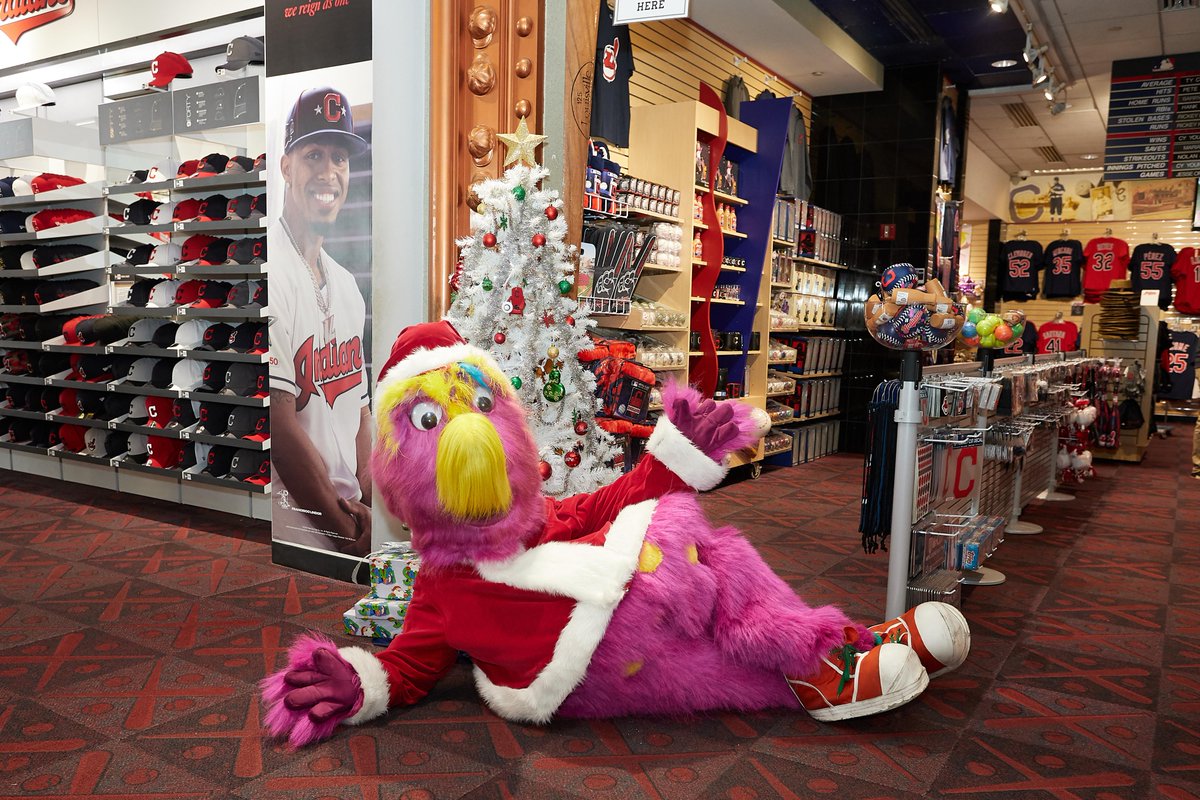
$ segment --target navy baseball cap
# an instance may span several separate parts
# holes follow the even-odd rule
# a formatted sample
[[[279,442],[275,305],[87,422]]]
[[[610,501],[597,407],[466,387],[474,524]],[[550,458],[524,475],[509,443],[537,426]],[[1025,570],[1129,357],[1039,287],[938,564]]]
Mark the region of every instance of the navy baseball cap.
[[[288,116],[285,132],[285,153],[290,153],[295,146],[318,137],[326,137],[346,147],[351,156],[363,154],[370,146],[362,137],[355,133],[350,103],[343,93],[329,86],[309,89],[301,93]]]

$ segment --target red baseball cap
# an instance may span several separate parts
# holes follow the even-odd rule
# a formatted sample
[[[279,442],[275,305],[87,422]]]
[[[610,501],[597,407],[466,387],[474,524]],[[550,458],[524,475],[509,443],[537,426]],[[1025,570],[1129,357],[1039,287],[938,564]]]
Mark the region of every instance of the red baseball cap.
[[[62,416],[77,417],[82,416],[82,410],[78,403],[78,394],[76,390],[72,389],[64,389],[59,392],[59,401],[62,411]]]
[[[201,201],[197,198],[190,198],[176,203],[172,216],[173,221],[190,221],[196,219],[201,209]]]
[[[193,303],[200,297],[203,286],[205,281],[193,279],[180,284],[176,291],[175,300],[175,305],[187,305]]]
[[[166,88],[174,78],[192,78],[192,66],[185,57],[177,53],[167,51],[162,53],[152,61],[150,68],[152,77],[147,85],[159,88]]]
[[[182,442],[177,439],[155,436],[148,436],[147,441],[147,451],[149,455],[146,465],[163,469],[174,469],[178,467],[181,459],[182,451]]]
[[[33,231],[41,231],[91,218],[95,216],[94,212],[78,209],[47,209],[32,215],[26,226]]]
[[[85,434],[87,430],[84,426],[67,424],[59,425],[58,438],[67,450],[78,453],[84,450],[86,445],[85,440]]]
[[[169,397],[146,396],[145,400],[148,418],[146,425],[165,429],[173,417],[174,399]]]
[[[196,172],[199,166],[199,160],[193,159],[182,162],[177,171],[176,178],[185,178],[193,176]]]
[[[30,180],[31,187],[34,194],[53,190],[71,186],[80,185],[84,183],[82,179],[71,176],[49,173],[44,173]]]
[[[197,261],[203,257],[208,247],[215,241],[215,237],[204,234],[196,234],[185,240],[182,246],[181,254],[180,258],[182,262],[188,262]]]

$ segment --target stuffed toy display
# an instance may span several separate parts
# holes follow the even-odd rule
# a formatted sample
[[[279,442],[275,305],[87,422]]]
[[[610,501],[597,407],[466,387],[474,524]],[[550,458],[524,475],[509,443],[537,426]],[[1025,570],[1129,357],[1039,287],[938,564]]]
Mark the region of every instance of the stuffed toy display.
[[[840,720],[884,711],[908,702],[924,690],[930,678],[964,662],[971,641],[964,617],[951,605],[929,602],[871,629],[852,622],[834,606],[810,608],[768,567],[751,544],[732,528],[709,524],[695,494],[718,485],[726,474],[725,456],[758,440],[769,425],[764,413],[738,401],[713,402],[690,388],[669,386],[663,391],[665,411],[636,467],[597,491],[560,500],[542,496],[537,451],[520,402],[491,356],[465,343],[447,321],[411,326],[400,333],[378,383],[376,413],[379,431],[372,462],[373,478],[390,511],[409,525],[421,563],[402,632],[381,652],[341,646],[315,633],[304,634],[289,649],[287,667],[262,681],[268,730],[298,746],[326,739],[341,725],[356,725],[424,698],[465,652],[473,662],[475,683],[487,706],[509,721],[542,724],[557,716],[687,715],[716,710],[803,709],[819,720]]]

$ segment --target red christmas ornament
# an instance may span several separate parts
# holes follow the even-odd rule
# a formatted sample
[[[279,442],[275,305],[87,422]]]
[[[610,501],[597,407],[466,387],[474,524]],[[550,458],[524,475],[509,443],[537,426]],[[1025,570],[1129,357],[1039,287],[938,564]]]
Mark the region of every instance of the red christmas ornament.
[[[506,340],[506,335],[502,332],[497,332],[493,337],[495,344],[503,344]]]
[[[576,434],[582,436],[587,432],[588,426],[586,422],[582,420],[578,420],[574,425],[574,430]]]
[[[495,234],[489,232],[484,234],[482,238],[482,242],[485,247],[490,248],[494,247],[496,245],[497,241]]]
[[[573,316],[567,316],[566,319],[566,323],[570,326],[574,326],[575,324],[575,320]]]
[[[543,481],[548,480],[552,473],[551,464],[543,460],[538,462],[540,476]]]
[[[558,211],[556,207],[550,206],[545,209],[545,215],[548,219],[552,221],[556,219],[558,215]]]
[[[542,233],[538,233],[533,235],[531,241],[534,247],[541,247],[546,243],[546,238]]]
[[[581,457],[577,451],[571,450],[564,455],[564,462],[568,467],[573,468],[577,467],[581,462]]]
[[[545,312],[543,316],[542,321],[546,327],[550,327],[554,322],[554,318],[549,312]]]

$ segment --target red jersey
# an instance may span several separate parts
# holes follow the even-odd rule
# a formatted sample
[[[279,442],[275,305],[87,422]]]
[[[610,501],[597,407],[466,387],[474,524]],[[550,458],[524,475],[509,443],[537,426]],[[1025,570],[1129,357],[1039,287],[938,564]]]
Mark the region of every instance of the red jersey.
[[[1188,314],[1200,314],[1200,249],[1193,247],[1187,247],[1180,250],[1174,262],[1171,273],[1175,286],[1175,295],[1174,302],[1176,310]]]
[[[1130,255],[1129,247],[1125,241],[1112,237],[1098,237],[1088,242],[1084,251],[1086,261],[1083,282],[1085,302],[1098,302],[1101,296],[1114,280],[1126,280]]]
[[[1075,323],[1063,320],[1059,320],[1043,324],[1038,328],[1037,341],[1037,354],[1067,352],[1077,349],[1079,330]]]

